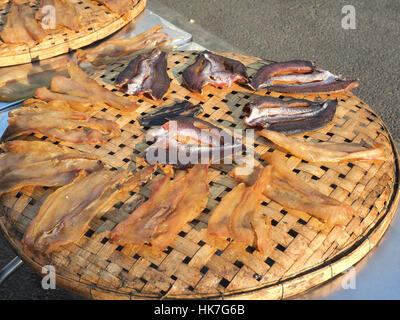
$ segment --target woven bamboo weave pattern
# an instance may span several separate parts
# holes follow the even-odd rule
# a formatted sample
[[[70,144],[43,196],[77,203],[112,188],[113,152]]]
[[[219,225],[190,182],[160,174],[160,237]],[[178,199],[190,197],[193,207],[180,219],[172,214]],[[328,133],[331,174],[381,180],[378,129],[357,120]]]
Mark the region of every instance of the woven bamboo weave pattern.
[[[145,9],[146,4],[146,0],[133,0],[131,5],[122,16],[112,12],[103,5],[93,0],[72,0],[73,4],[82,15],[82,27],[77,32],[66,28],[58,28],[45,30],[49,35],[41,42],[32,47],[23,44],[17,45],[6,44],[2,42],[0,44],[0,67],[22,64],[54,57],[88,45],[98,40],[102,39],[119,30],[131,21]],[[2,1],[0,4],[0,28],[5,25],[6,17],[9,7],[9,1]],[[30,5],[35,8],[39,7],[40,0],[31,0]]]
[[[136,193],[131,193],[128,198],[120,199],[113,209],[94,219],[85,234],[77,243],[68,245],[61,250],[46,256],[27,250],[20,242],[25,230],[45,199],[55,189],[51,188],[26,188],[3,195],[0,199],[0,225],[5,235],[22,259],[39,273],[43,265],[55,265],[58,284],[87,298],[97,299],[224,298],[265,299],[281,299],[300,293],[333,277],[359,261],[377,244],[390,224],[398,204],[398,166],[397,151],[383,122],[369,106],[350,92],[334,95],[339,101],[333,123],[322,129],[300,135],[307,139],[343,142],[377,141],[384,144],[388,152],[388,161],[378,163],[362,162],[317,165],[303,161],[268,144],[264,138],[256,136],[254,145],[256,157],[267,151],[276,152],[288,166],[302,178],[323,193],[352,206],[358,213],[344,229],[323,223],[305,213],[294,212],[264,197],[263,202],[265,214],[271,217],[272,233],[268,251],[261,255],[255,248],[232,241],[207,235],[206,228],[211,212],[221,200],[238,182],[228,174],[234,165],[211,166],[209,172],[210,193],[207,207],[196,219],[185,225],[167,250],[159,251],[148,245],[134,245],[118,246],[110,242],[106,233],[150,196],[153,179]],[[122,128],[122,136],[101,145],[81,145],[77,149],[101,156],[113,170],[141,168],[147,144],[144,138],[147,130],[138,124],[136,116],[148,114],[161,106],[170,105],[177,101],[188,100],[194,104],[201,103],[204,111],[199,117],[225,129],[244,129],[242,108],[255,94],[238,84],[227,90],[207,86],[201,95],[192,93],[181,85],[181,73],[188,65],[194,62],[197,52],[170,52],[168,60],[168,72],[172,81],[168,92],[160,103],[144,97],[138,97],[140,106],[135,117],[110,108],[94,108],[92,115],[116,120]],[[122,59],[100,71],[93,71],[90,75],[106,87],[122,95],[113,86],[114,79],[128,64],[130,59]],[[266,62],[254,57],[230,53],[220,53],[243,62],[247,66],[250,75]],[[278,93],[261,91],[257,93],[280,97]],[[50,138],[37,135],[28,138],[46,140]],[[307,96],[311,100],[317,96]]]

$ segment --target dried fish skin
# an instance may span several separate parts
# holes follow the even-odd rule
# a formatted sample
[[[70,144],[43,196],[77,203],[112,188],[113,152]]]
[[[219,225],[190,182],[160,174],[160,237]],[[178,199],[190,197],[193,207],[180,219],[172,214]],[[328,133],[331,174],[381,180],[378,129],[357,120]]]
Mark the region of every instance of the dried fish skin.
[[[30,7],[29,1],[21,0],[22,1],[12,0],[9,11],[6,17],[6,22],[0,33],[2,40],[7,44],[25,44],[31,47],[37,43],[42,41],[47,35],[46,32],[36,20],[34,16],[34,8]]]
[[[198,55],[195,62],[184,70],[182,76],[183,83],[189,90],[200,93],[202,92],[202,88],[207,85],[211,85],[222,88],[229,88],[236,82],[242,84],[248,83],[248,78],[246,68],[241,62],[212,53],[208,51],[204,51]]]
[[[68,0],[41,0],[39,8],[35,16],[37,20],[42,20],[49,13],[45,10],[47,6],[51,6],[55,11],[54,23],[58,26],[65,27],[72,30],[77,31],[82,27],[81,15],[73,3]],[[56,27],[49,24],[49,28]]]
[[[170,86],[170,80],[167,71],[167,53],[158,49],[155,49],[150,52],[142,54],[133,59],[123,71],[118,76],[115,82],[118,88],[125,90],[129,94],[137,96],[144,94],[148,95],[155,100],[160,100],[167,92]]]
[[[24,235],[23,242],[27,247],[47,254],[57,250],[61,247],[67,244],[73,243],[80,239],[86,230],[91,220],[98,215],[108,210],[116,203],[121,196],[129,192],[150,179],[155,167],[146,167],[132,174],[126,170],[116,174],[107,169],[103,169],[87,175],[81,173],[78,177],[69,184],[56,190],[53,194],[49,195],[41,207],[38,214],[31,222]]]
[[[79,64],[85,62],[97,67],[103,65],[107,65],[112,59],[116,59],[120,57],[126,56],[134,52],[144,50],[148,50],[167,45],[169,41],[166,40],[168,34],[161,32],[162,26],[158,25],[138,35],[131,38],[110,40],[106,41],[95,47],[87,49],[78,49],[75,54],[74,57]]]
[[[208,165],[203,165],[199,164],[188,170],[186,177],[186,183],[188,187],[184,190],[184,195],[176,207],[157,227],[151,238],[151,242],[152,246],[160,250],[165,250],[168,246],[172,244],[178,233],[183,227],[187,223],[198,217],[207,205],[209,190],[207,179],[208,171]]]
[[[142,117],[138,118],[140,125],[145,127],[156,126],[160,125],[161,126],[170,120],[174,120],[178,117],[194,117],[203,112],[203,110],[200,104],[194,105],[188,101],[182,101],[184,102],[177,103],[171,106],[166,107],[162,107],[155,112]]]
[[[168,173],[167,175],[159,179],[153,186],[150,198],[131,213],[129,217],[118,224],[111,232],[111,242],[118,244],[139,244],[150,243],[153,234],[159,224],[167,218],[170,213],[174,211],[178,204],[182,199],[188,186],[186,182],[186,175],[182,174],[173,178]]]
[[[59,147],[51,143],[43,141],[28,141],[16,140],[1,144],[0,148],[6,152],[0,155],[0,194],[7,192],[16,190],[26,186],[61,186],[71,182],[76,177],[79,172],[94,172],[101,169],[103,165],[98,157],[88,154],[81,153],[64,147]]]
[[[324,101],[323,103],[314,102],[303,99],[298,99],[282,100],[278,98],[268,97],[259,97],[245,106],[244,111],[247,112],[247,116],[244,120],[247,125],[255,127],[262,127],[274,131],[281,132],[287,134],[296,134],[319,129],[330,123],[334,117],[338,103],[337,99]]]
[[[313,163],[316,162],[327,163],[332,162],[334,163],[346,161],[384,161],[386,158],[384,144],[375,143],[371,146],[366,144],[358,143],[352,143],[322,142],[312,142],[291,138],[281,133],[264,129],[257,132],[257,134],[266,138],[273,142],[275,144],[283,148],[295,156]]]
[[[302,179],[300,178],[286,166],[276,154],[272,153],[266,153],[263,157],[272,167],[271,180],[264,190],[264,195],[285,207],[305,212],[325,222],[339,226],[345,226],[355,214],[354,210],[351,206],[323,194],[313,188]]]
[[[27,106],[9,112],[8,126],[1,138],[4,141],[8,141],[25,134],[38,133],[52,138],[59,141],[63,141],[66,145],[91,144],[100,144],[105,142],[114,137],[121,136],[121,131],[118,124],[114,121],[103,119],[97,119],[81,112],[70,112],[67,107],[66,110],[53,110],[36,105],[34,106]]]

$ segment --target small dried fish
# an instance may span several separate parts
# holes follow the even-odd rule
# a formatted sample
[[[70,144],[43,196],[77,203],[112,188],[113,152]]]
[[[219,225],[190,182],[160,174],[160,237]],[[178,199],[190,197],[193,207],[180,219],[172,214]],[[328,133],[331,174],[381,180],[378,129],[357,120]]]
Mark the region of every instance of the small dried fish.
[[[177,103],[171,106],[165,107],[160,108],[155,112],[142,117],[138,118],[139,124],[145,127],[153,126],[162,125],[169,121],[181,116],[188,117],[194,117],[203,112],[203,110],[200,104],[194,105],[188,101],[182,101],[184,102]]]
[[[118,76],[115,83],[117,87],[123,89],[129,94],[138,96],[142,94],[146,94],[155,100],[160,100],[168,90],[170,86],[170,80],[167,71],[167,53],[158,49],[153,49],[151,52],[139,55],[131,61],[128,65]]]
[[[294,60],[290,61],[270,64],[264,66],[258,70],[251,80],[250,85],[254,90],[267,90],[285,93],[300,93],[319,94],[340,92],[346,90],[351,90],[358,87],[358,82],[353,80],[344,80],[326,70],[317,69],[310,61]]]
[[[203,87],[210,84],[216,87],[225,88],[229,88],[236,82],[242,84],[248,83],[248,78],[246,68],[241,62],[212,53],[208,51],[202,51],[196,59],[195,63],[185,69],[182,75],[184,85],[190,90],[196,92],[201,93]]]
[[[278,98],[267,96],[261,96],[246,104],[243,111],[248,114],[244,120],[247,125],[257,127],[263,127],[269,130],[281,132],[288,134],[293,134],[316,130],[325,126],[332,121],[338,104],[337,99],[333,100],[328,100],[322,103],[314,102],[303,99],[295,99],[283,100]]]

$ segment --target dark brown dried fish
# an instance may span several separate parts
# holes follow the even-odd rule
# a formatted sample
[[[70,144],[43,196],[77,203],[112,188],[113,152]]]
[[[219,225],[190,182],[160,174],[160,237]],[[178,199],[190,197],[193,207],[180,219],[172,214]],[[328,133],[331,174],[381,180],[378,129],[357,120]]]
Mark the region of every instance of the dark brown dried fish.
[[[312,131],[323,127],[332,121],[337,107],[337,100],[328,100],[322,103],[314,102],[303,99],[295,99],[281,100],[283,99],[267,96],[261,96],[250,102],[244,108],[244,112],[248,114],[244,120],[247,125],[255,127],[263,127],[275,131],[282,132],[286,134],[295,134],[303,132]]]
[[[116,86],[123,89],[128,93],[137,96],[143,94],[149,95],[152,99],[157,100],[161,99],[169,89],[170,81],[167,71],[167,54],[159,49],[155,49],[148,53],[142,54],[133,59],[123,71],[118,76],[116,80]]]
[[[184,101],[167,107],[163,107],[155,112],[151,114],[138,118],[139,124],[146,127],[151,126],[164,125],[168,120],[172,120],[176,118],[181,116],[190,117],[190,116],[194,117],[203,112],[203,110],[200,104],[194,105],[188,101]]]
[[[241,62],[218,55],[212,53],[208,51],[201,52],[194,63],[183,71],[183,83],[189,90],[201,93],[203,87],[209,84],[221,88],[230,88],[233,84],[235,82],[242,84],[248,83],[248,78],[246,68]]]
[[[344,80],[328,71],[318,69],[309,61],[294,60],[286,62],[273,63],[260,68],[253,77],[250,86],[255,90],[267,90],[285,93],[302,93],[319,94],[340,92],[346,90],[350,90],[358,87],[358,82],[353,80]]]

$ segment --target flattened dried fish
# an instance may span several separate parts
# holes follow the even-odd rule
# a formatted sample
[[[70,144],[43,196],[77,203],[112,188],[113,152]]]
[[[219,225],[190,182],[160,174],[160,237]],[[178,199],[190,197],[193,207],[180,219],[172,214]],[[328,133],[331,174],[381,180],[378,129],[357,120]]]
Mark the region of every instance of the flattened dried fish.
[[[208,51],[204,51],[197,56],[195,63],[188,67],[183,72],[183,83],[189,90],[201,93],[203,87],[210,84],[216,87],[225,88],[229,88],[236,82],[242,84],[248,83],[248,78],[246,68],[241,62],[218,55],[212,53]]]
[[[151,242],[152,245],[160,250],[163,250],[173,243],[176,236],[186,223],[187,223],[198,217],[205,207],[207,206],[209,190],[207,179],[208,169],[208,165],[203,165],[199,164],[190,169],[186,177],[186,183],[188,187],[183,190],[184,194],[182,198],[179,202],[175,210],[170,213],[157,227],[152,237]]]
[[[368,161],[379,160],[383,161],[386,159],[383,144],[375,143],[371,146],[359,143],[349,143],[325,142],[311,142],[287,137],[283,134],[265,129],[261,131],[257,132],[257,134],[268,139],[277,145],[285,149],[295,156],[310,162],[337,162],[357,160],[364,161]]]
[[[51,90],[55,92],[71,95],[78,97],[84,98],[90,101],[94,104],[101,103],[108,105],[119,110],[128,112],[135,111],[138,107],[137,102],[128,97],[120,96],[100,85],[96,80],[92,79],[81,69],[74,63],[70,63],[68,67],[68,72],[71,78],[70,79],[60,76],[54,77],[51,83]]]
[[[242,144],[239,139],[234,137],[226,131],[206,121],[200,119],[189,117],[178,117],[166,123],[161,128],[151,130],[147,133],[156,139],[156,142],[147,149],[146,154],[146,159],[148,163],[153,164],[157,162],[165,164],[171,164],[180,168],[187,168],[199,163],[205,164],[212,163],[220,163],[221,159],[230,158],[236,154],[243,151],[245,147]]]
[[[80,171],[93,172],[98,170],[103,167],[98,158],[92,155],[80,153],[64,147],[59,147],[51,143],[43,141],[17,141],[4,142],[0,147],[6,153],[0,154],[0,194],[5,192],[17,190],[26,186],[60,186],[71,182]]]
[[[262,156],[272,167],[271,170],[270,181],[267,183],[263,192],[265,196],[285,207],[291,209],[305,212],[323,221],[334,225],[343,226],[347,224],[355,214],[355,210],[351,206],[323,194],[309,185],[286,166],[282,160],[274,153],[268,152]],[[239,176],[232,172],[233,176],[249,184],[251,176]],[[260,170],[259,166],[254,170]]]
[[[126,13],[127,13],[127,11],[132,5],[132,1],[130,0],[95,0],[98,2],[104,5],[112,11],[113,12],[122,15]]]
[[[228,237],[235,241],[239,241],[251,246],[255,244],[260,252],[265,252],[268,246],[270,227],[269,219],[263,215],[261,202],[264,190],[269,181],[271,168],[269,167],[259,170],[255,183],[248,187],[244,183],[240,183],[226,195],[222,199],[218,206],[214,210],[209,221],[207,230],[210,235],[217,236]]]
[[[166,42],[167,34],[159,31],[163,30],[162,26],[158,25],[132,38],[110,40],[103,42],[99,45],[88,49],[78,49],[76,52],[75,57],[78,63],[86,62],[96,66],[106,65],[111,60],[128,55],[136,51],[148,49],[149,50],[159,46],[167,45],[168,41]]]
[[[263,83],[268,79],[272,77],[284,74],[289,74],[293,73],[298,74],[311,73],[315,69],[313,65],[310,61],[298,60],[292,60],[285,62],[273,63],[266,65],[262,67],[254,74],[250,83],[250,86],[256,90],[260,90]]]
[[[139,124],[145,127],[161,125],[165,124],[169,120],[173,120],[178,117],[184,116],[185,117],[190,117],[190,116],[194,117],[203,112],[203,110],[200,104],[194,105],[188,101],[177,103],[171,106],[165,107],[159,109],[155,112],[142,117],[138,118]]]
[[[169,89],[170,85],[170,80],[167,71],[167,53],[158,49],[153,49],[151,52],[138,55],[138,56],[131,60],[127,67],[119,74],[115,82],[117,87],[123,89],[129,94],[138,96],[142,94],[149,95],[152,99],[157,100],[161,99]]]
[[[273,91],[285,93],[300,93],[319,94],[340,92],[346,90],[351,90],[358,87],[358,82],[354,80],[344,80],[326,70],[318,69],[309,61],[294,60],[286,62],[273,63],[260,68],[253,77],[250,85],[253,89],[258,91],[263,89]]]
[[[148,167],[129,178],[128,171],[124,171],[118,174],[105,169],[86,175],[82,174],[71,183],[58,189],[53,194],[49,195],[41,207],[38,214],[32,221],[25,233],[23,243],[30,248],[46,253],[52,252],[67,244],[75,242],[80,239],[86,230],[91,220],[99,214],[104,212],[117,202],[119,197],[124,193],[135,188],[142,183],[149,179],[154,168]]]
[[[49,91],[46,87],[38,88],[35,93],[35,97],[46,101],[59,100],[64,100],[71,104],[88,104],[115,108],[123,112],[133,112],[138,108],[138,104],[130,98],[126,97],[120,96],[100,85],[96,80],[92,79],[81,69],[74,63],[70,63],[68,66],[68,72],[71,78],[69,78],[62,76],[57,76],[52,79]]]
[[[8,141],[25,134],[38,133],[51,138],[62,141],[68,145],[74,145],[87,143],[90,144],[100,144],[105,142],[112,138],[120,136],[121,132],[118,124],[114,121],[103,119],[97,119],[81,112],[70,112],[69,110],[63,111],[59,105],[60,110],[47,108],[39,105],[29,105],[20,109],[12,110],[9,114],[8,126],[1,139],[4,141]]]
[[[248,114],[244,120],[247,125],[251,126],[267,128],[269,130],[281,132],[288,134],[295,134],[319,129],[330,123],[333,119],[338,104],[337,99],[333,100],[328,100],[322,103],[314,102],[303,99],[294,99],[284,100],[268,96],[261,96],[250,102],[244,108],[244,112]]]
[[[8,14],[6,16],[6,22],[0,33],[0,35],[3,41],[8,44],[25,44],[29,46],[32,46],[41,41],[47,36],[46,32],[36,20],[34,16],[34,8],[30,6],[29,1],[25,0],[13,0],[11,3]]]
[[[50,24],[54,22],[55,25],[65,27],[75,31],[78,31],[82,26],[81,15],[74,3],[73,3],[68,0],[40,0],[40,6],[36,14],[36,19],[40,21],[47,18],[50,14],[55,14],[55,16],[51,18],[55,21],[45,21],[50,28],[55,28]],[[49,12],[48,7],[52,8],[53,12]]]
[[[165,220],[170,213],[175,210],[178,204],[182,199],[188,186],[186,183],[186,174],[177,175],[172,181],[170,175],[167,174],[154,184],[150,198],[131,213],[129,217],[118,224],[111,232],[111,241],[120,244],[139,244],[150,243],[153,234],[160,223]]]

